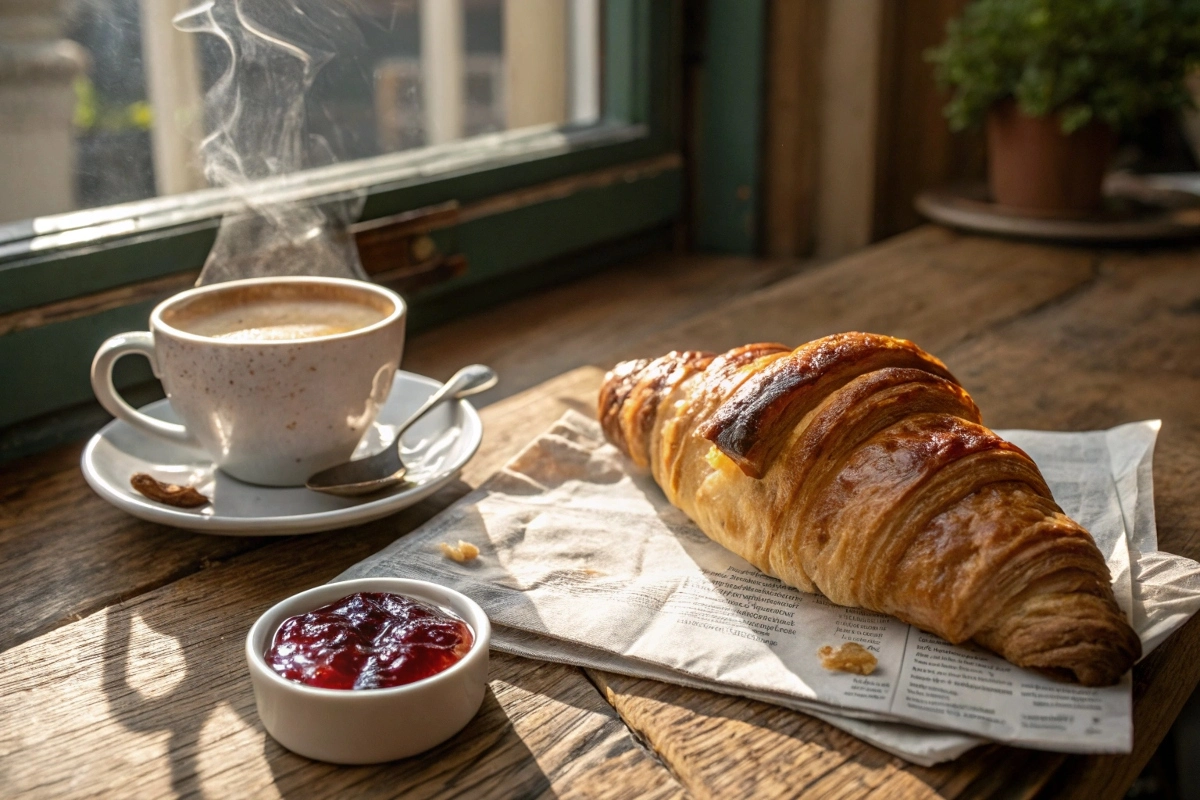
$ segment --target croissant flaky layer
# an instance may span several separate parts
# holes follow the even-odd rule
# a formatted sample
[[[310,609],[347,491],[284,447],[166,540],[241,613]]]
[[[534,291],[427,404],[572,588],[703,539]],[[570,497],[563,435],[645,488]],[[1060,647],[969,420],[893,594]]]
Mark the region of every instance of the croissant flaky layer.
[[[973,640],[1018,665],[1054,673],[1090,686],[1115,684],[1141,654],[1140,642],[1114,600],[1108,567],[1089,533],[1061,512],[1035,464],[1026,454],[982,425],[978,408],[941,361],[906,340],[872,334],[846,332],[794,348],[772,343],[747,345],[722,354],[674,351],[658,359],[623,362],[608,374],[599,397],[599,416],[607,437],[641,467],[649,469],[672,503],[688,514],[707,535],[766,572],[801,590],[821,593],[836,603],[888,613],[955,643]]]

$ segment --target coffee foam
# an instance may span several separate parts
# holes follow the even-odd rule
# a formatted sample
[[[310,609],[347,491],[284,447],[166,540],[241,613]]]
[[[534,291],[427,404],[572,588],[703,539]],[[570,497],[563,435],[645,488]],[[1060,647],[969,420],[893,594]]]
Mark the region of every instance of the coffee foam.
[[[395,311],[394,305],[384,297],[350,287],[325,284],[282,283],[232,287],[200,294],[164,311],[162,321],[172,327],[190,334],[236,342],[259,341],[286,341],[345,333],[378,323]]]

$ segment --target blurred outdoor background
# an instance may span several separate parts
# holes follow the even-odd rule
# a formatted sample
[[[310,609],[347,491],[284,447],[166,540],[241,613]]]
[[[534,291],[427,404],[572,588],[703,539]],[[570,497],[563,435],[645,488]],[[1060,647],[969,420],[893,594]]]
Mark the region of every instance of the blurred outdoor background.
[[[0,0],[0,125],[0,223],[190,191],[208,186],[196,148],[216,122],[205,118],[203,96],[229,66],[229,50],[219,37],[176,31],[171,18],[196,3],[185,0]],[[599,115],[600,0],[357,0],[347,4],[366,44],[365,52],[335,58],[319,74],[308,96],[308,114],[340,132],[340,160],[364,158],[499,131],[536,125],[593,122]]]

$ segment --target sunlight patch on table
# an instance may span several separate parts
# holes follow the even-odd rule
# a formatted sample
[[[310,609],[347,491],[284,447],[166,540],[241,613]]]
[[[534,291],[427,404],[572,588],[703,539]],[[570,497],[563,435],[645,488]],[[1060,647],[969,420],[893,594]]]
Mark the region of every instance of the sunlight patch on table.
[[[227,702],[221,702],[212,710],[201,731],[197,761],[197,773],[204,795],[208,797],[235,797],[278,798],[282,796],[274,783],[274,776],[263,755],[265,733],[250,724]]]
[[[129,686],[145,698],[156,698],[170,695],[178,688],[186,676],[187,666],[182,647],[176,638],[154,630],[144,622],[140,615],[134,615],[131,620],[130,639],[126,667],[126,680]]]
[[[105,643],[116,612],[106,608],[85,619],[61,627],[0,654],[0,720],[20,721],[0,726],[0,795],[7,797],[30,793],[56,797],[112,795],[133,796],[169,796],[172,790],[170,748],[171,731],[163,729],[132,730],[127,723],[150,722],[154,715],[145,716],[122,684],[106,681],[104,659],[119,657],[125,638]],[[47,653],[71,653],[71,658],[46,658]],[[81,754],[100,754],[104,756],[88,758]]]

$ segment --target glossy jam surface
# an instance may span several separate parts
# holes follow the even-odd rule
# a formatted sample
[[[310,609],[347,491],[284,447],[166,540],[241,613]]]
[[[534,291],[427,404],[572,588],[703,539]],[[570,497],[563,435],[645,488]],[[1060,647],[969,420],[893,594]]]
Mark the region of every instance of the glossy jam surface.
[[[290,617],[281,625],[265,655],[268,665],[284,678],[315,687],[330,689],[370,689],[400,686],[432,676],[450,667],[467,654],[474,640],[471,630],[463,621],[421,601],[400,594],[363,592],[349,595],[305,614]]]

